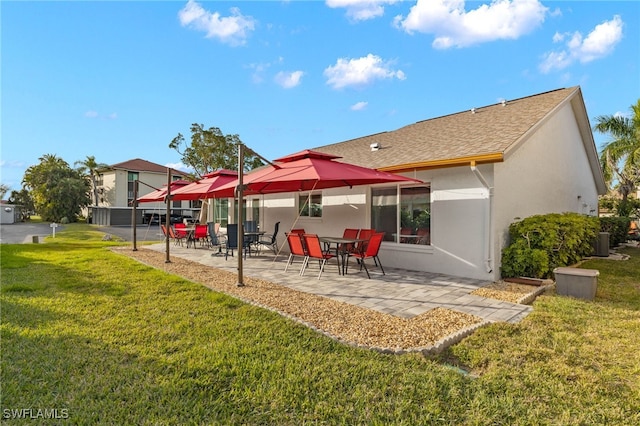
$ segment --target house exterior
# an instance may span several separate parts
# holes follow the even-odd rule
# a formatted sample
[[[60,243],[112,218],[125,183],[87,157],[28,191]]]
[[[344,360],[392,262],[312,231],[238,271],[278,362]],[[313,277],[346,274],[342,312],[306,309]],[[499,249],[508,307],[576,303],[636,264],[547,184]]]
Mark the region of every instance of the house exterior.
[[[131,218],[132,202],[134,198],[134,181],[139,180],[138,197],[148,194],[157,188],[161,188],[167,184],[167,167],[141,159],[138,158],[111,165],[98,171],[97,185],[98,197],[98,205],[90,207],[92,211],[90,215],[94,223],[102,225],[120,225],[131,224]],[[166,212],[166,203],[158,202],[141,206],[137,221],[141,224],[146,210],[162,212]],[[187,201],[177,201],[172,203],[172,208],[180,210],[191,208],[191,203]],[[171,180],[183,179],[186,175],[180,171],[172,170]]]
[[[341,156],[340,161],[397,173],[422,180],[423,184],[401,185],[382,185],[324,190],[307,193],[263,195],[247,199],[246,218],[260,221],[261,229],[270,232],[278,221],[282,230],[301,228],[320,235],[341,235],[343,228],[373,228],[386,233],[380,254],[384,266],[448,274],[477,279],[496,280],[500,278],[501,251],[508,243],[508,227],[514,221],[536,214],[575,212],[590,215],[598,215],[598,195],[606,193],[606,188],[580,87],[570,87],[481,107],[418,122],[398,129],[310,149]],[[286,240],[281,234],[279,241],[286,251]]]

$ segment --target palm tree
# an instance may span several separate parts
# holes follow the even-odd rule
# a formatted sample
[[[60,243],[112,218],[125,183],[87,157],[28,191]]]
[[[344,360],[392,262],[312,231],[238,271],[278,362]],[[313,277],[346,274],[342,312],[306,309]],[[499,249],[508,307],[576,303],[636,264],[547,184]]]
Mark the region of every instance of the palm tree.
[[[94,156],[87,156],[85,161],[76,161],[74,164],[77,168],[79,172],[89,178],[91,182],[91,186],[93,194],[94,204],[96,207],[98,204],[98,198],[97,177],[99,174],[99,170],[108,167],[108,165],[101,163],[97,163]]]
[[[606,143],[601,151],[600,160],[606,182],[610,188],[617,183],[617,188],[622,198],[622,202],[626,203],[628,197],[640,183],[640,98],[636,104],[631,106],[632,116],[626,117],[619,115],[595,117],[597,122],[593,129],[604,134],[612,135],[612,140]]]

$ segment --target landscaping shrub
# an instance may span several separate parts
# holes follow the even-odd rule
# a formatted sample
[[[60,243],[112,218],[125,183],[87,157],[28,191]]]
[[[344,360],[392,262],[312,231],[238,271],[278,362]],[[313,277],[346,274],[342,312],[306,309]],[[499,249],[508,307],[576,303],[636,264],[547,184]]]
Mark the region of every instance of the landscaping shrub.
[[[609,243],[610,248],[615,247],[627,241],[631,220],[629,217],[602,217],[600,220],[600,232],[607,232],[610,234]]]
[[[553,269],[557,267],[570,265],[593,253],[593,243],[600,229],[598,217],[590,217],[574,213],[555,214],[536,215],[511,224],[509,228],[509,246],[504,249],[502,255],[502,274],[503,278],[526,276],[524,277],[547,278],[551,277]]]

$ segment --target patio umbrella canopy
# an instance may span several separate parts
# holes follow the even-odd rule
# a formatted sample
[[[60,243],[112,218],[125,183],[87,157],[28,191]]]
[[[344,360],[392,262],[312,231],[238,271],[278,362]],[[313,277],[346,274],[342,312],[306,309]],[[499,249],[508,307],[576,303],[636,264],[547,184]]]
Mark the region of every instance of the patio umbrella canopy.
[[[137,199],[138,203],[153,202],[164,202],[167,192],[166,184],[163,188],[159,189],[140,197]],[[186,186],[192,183],[185,180],[177,180],[172,182],[170,187],[171,193],[178,189]]]
[[[349,187],[382,183],[421,183],[419,180],[373,169],[340,162],[335,160],[342,157],[309,150],[306,150],[274,160],[273,164],[246,174],[243,179],[244,189],[242,194],[247,195],[305,191],[342,187]],[[238,181],[237,179],[224,185],[213,191],[214,197],[233,197]]]
[[[178,201],[183,200],[195,200],[214,197],[213,191],[219,187],[230,182],[237,180],[237,172],[231,170],[221,169],[208,174],[202,179],[198,181],[190,183],[190,184],[171,191],[172,196],[172,200]]]

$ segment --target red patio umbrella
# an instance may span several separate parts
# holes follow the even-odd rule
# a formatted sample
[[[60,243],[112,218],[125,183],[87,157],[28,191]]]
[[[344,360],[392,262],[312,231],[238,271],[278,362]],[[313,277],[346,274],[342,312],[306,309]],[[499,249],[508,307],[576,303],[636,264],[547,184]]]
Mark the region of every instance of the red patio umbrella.
[[[164,202],[167,192],[166,185],[163,186],[165,187],[151,192],[138,198],[137,200],[139,203],[150,202]],[[180,188],[189,185],[191,182],[184,180],[177,180],[172,182],[170,187],[171,193]]]
[[[244,195],[307,191],[339,187],[365,185],[381,183],[418,183],[422,181],[390,173],[341,162],[335,160],[342,157],[309,150],[306,150],[274,160],[274,165],[266,166],[244,175],[243,182],[245,186],[243,191]],[[237,179],[217,188],[213,193],[217,198],[224,197],[233,197],[235,189],[238,183]]]
[[[195,200],[207,198],[213,198],[213,191],[224,184],[237,180],[237,172],[235,171],[224,169],[220,169],[204,176],[204,178],[198,181],[190,183],[190,184],[171,191],[172,196],[172,200],[180,201],[181,200]]]

